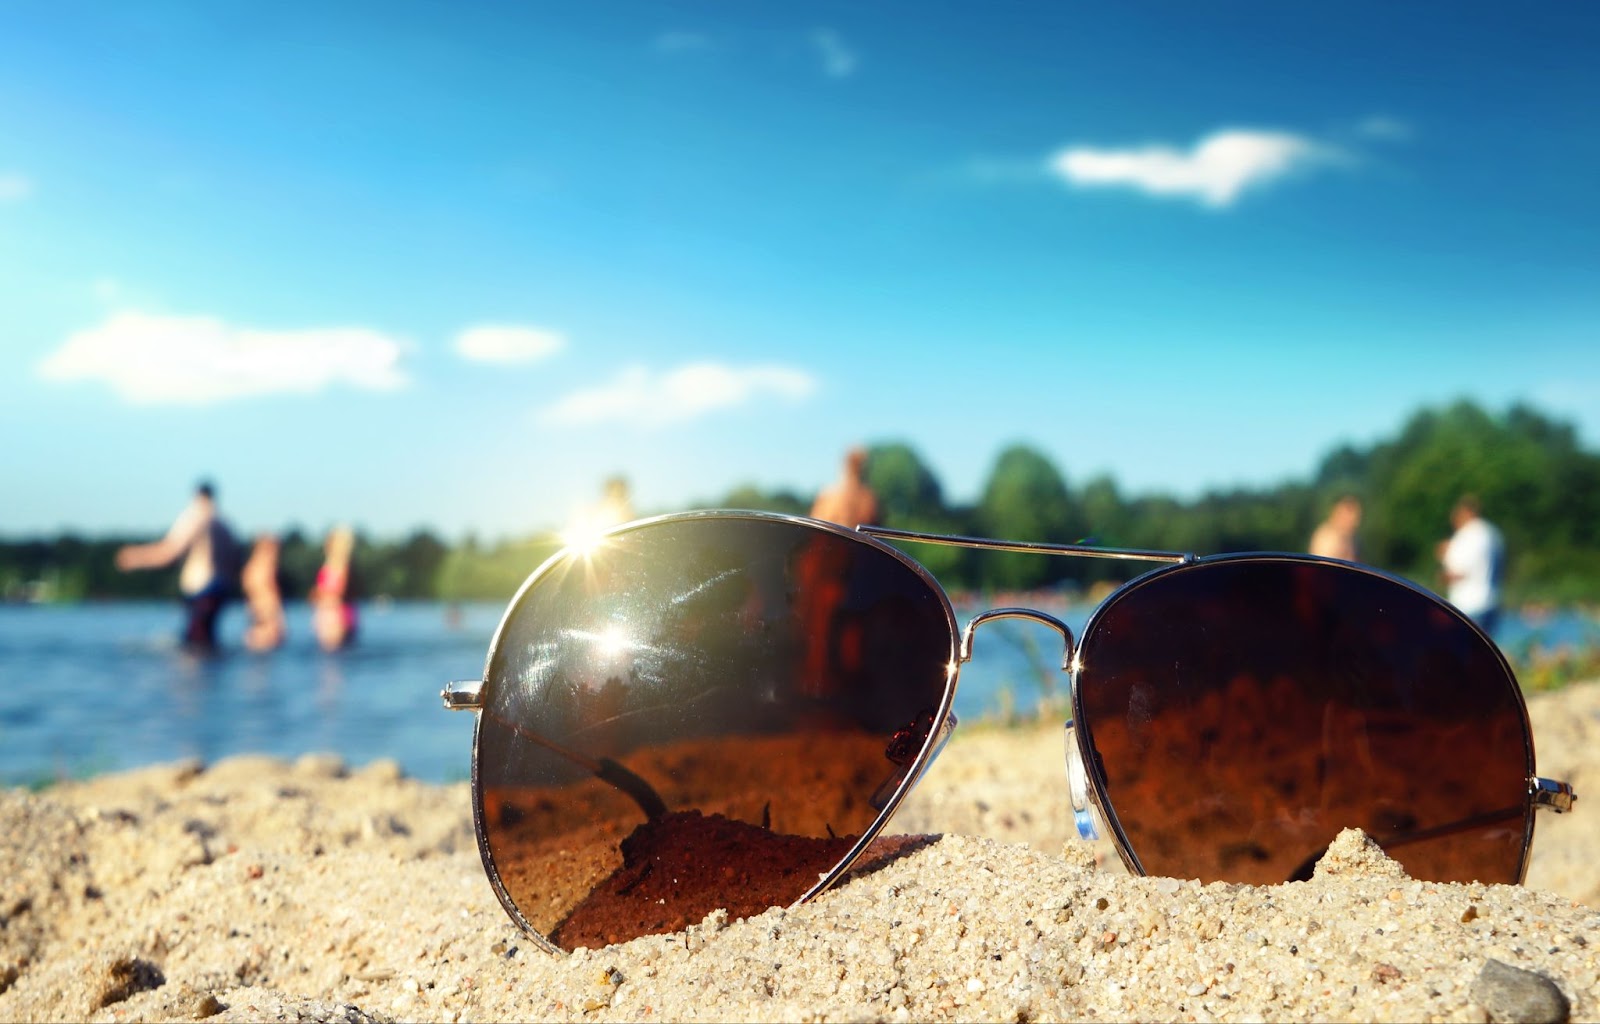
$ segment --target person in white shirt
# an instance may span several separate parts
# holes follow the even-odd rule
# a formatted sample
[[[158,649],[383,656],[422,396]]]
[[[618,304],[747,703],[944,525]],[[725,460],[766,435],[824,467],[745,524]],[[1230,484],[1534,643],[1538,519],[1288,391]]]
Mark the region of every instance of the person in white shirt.
[[[1451,513],[1454,534],[1441,545],[1440,556],[1449,601],[1491,635],[1498,625],[1501,612],[1501,588],[1504,566],[1504,543],[1500,531],[1481,516],[1479,504],[1475,497],[1467,494],[1458,500]]]
[[[150,543],[123,546],[116,554],[116,566],[123,571],[163,568],[183,558],[178,581],[186,612],[182,644],[193,650],[207,652],[216,648],[215,624],[222,607],[235,595],[239,551],[230,530],[217,514],[214,487],[204,481],[163,538]]]

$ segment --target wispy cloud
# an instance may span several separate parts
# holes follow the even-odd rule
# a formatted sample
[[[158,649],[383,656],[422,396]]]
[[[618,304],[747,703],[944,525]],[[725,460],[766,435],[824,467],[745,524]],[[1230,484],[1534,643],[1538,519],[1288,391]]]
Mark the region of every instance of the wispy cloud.
[[[792,57],[798,52],[805,54],[808,60],[815,60],[823,75],[830,79],[843,80],[855,75],[861,65],[861,54],[833,29],[822,26],[799,36],[786,34],[776,41],[776,49],[772,48],[773,41],[725,31],[714,34],[696,30],[672,30],[659,33],[650,40],[650,47],[656,53],[669,58],[687,57],[711,52],[730,53],[739,52],[763,54],[771,58]],[[796,37],[803,39],[803,49],[797,50]]]
[[[550,423],[580,425],[615,422],[651,428],[696,418],[767,397],[798,403],[816,391],[816,379],[802,370],[776,365],[737,367],[714,363],[697,363],[658,373],[641,366],[628,367],[608,384],[571,393],[542,411],[541,418]]]
[[[830,29],[824,28],[812,32],[810,39],[822,62],[822,70],[827,77],[838,79],[847,78],[854,74],[860,63],[859,55],[849,47],[838,33]]]
[[[678,55],[707,51],[713,48],[713,38],[705,33],[694,31],[669,31],[658,34],[652,41],[652,48],[660,53]]]
[[[477,325],[463,330],[454,338],[454,349],[462,357],[471,361],[500,364],[530,363],[548,358],[565,349],[566,339],[561,333],[543,328],[513,325]]]
[[[975,157],[937,173],[939,178],[963,183],[990,186],[1033,184],[1049,180],[1055,173],[1035,158],[1009,158]]]
[[[1194,200],[1213,208],[1225,208],[1236,202],[1243,193],[1320,162],[1337,159],[1340,153],[1329,145],[1292,133],[1233,129],[1217,131],[1197,141],[1187,152],[1164,145],[1151,145],[1135,149],[1114,149],[1079,146],[1061,150],[1048,161],[1051,171],[1072,186],[1082,188],[1105,187],[1130,188],[1156,197]]]
[[[41,378],[60,381],[99,380],[131,403],[197,405],[279,393],[310,394],[338,383],[362,390],[393,390],[408,382],[399,365],[403,349],[402,343],[371,328],[347,327],[275,331],[237,327],[214,317],[158,315],[126,310],[113,314],[98,326],[74,334],[37,366]]]
[[[0,173],[0,203],[21,201],[31,196],[34,190],[34,186],[31,179],[23,175],[15,173]]]
[[[1356,134],[1367,138],[1388,141],[1406,141],[1412,138],[1413,132],[1411,125],[1399,119],[1383,115],[1374,115],[1364,119],[1356,125]]]
[[[168,303],[157,293],[136,283],[131,283],[119,277],[107,274],[95,277],[87,286],[88,293],[98,305],[107,310],[147,309],[167,307]]]

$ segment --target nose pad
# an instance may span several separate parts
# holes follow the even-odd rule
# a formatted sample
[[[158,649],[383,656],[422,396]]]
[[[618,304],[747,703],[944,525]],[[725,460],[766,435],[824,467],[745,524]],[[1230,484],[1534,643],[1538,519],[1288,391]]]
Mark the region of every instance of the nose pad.
[[[1076,828],[1081,839],[1094,840],[1100,838],[1101,833],[1098,812],[1090,797],[1088,776],[1076,735],[1074,721],[1069,719],[1065,724],[1066,770],[1070,797]]]

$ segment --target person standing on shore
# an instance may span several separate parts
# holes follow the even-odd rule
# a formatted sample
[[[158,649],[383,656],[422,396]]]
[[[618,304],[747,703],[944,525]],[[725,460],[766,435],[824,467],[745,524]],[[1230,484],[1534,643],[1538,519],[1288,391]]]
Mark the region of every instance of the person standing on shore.
[[[151,543],[124,546],[118,550],[115,560],[118,570],[127,571],[163,568],[183,559],[179,574],[179,590],[185,606],[186,619],[181,641],[185,648],[202,653],[216,650],[216,623],[222,608],[238,593],[239,549],[231,530],[217,512],[214,486],[208,481],[200,482],[194,496],[162,539]]]
[[[1334,503],[1327,517],[1312,534],[1309,545],[1309,553],[1316,556],[1328,557],[1351,562],[1358,561],[1358,549],[1356,541],[1356,531],[1362,518],[1362,506],[1360,500],[1353,495],[1345,494]]]
[[[846,455],[839,479],[819,493],[810,510],[811,518],[834,522],[852,529],[858,526],[876,522],[878,515],[878,501],[875,493],[863,477],[867,456],[866,450],[858,446],[850,449]]]
[[[1452,508],[1451,517],[1454,533],[1439,545],[1439,556],[1447,589],[1447,599],[1488,633],[1493,635],[1501,615],[1501,587],[1504,569],[1504,542],[1499,530],[1482,517],[1478,500],[1473,495],[1463,495]]]

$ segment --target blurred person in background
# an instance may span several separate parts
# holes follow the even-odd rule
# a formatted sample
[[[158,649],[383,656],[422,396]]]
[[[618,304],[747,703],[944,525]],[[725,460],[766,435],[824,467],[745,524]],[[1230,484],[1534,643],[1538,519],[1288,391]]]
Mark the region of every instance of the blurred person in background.
[[[359,620],[356,602],[357,592],[353,577],[352,559],[355,543],[354,533],[349,526],[341,524],[330,530],[324,542],[325,557],[309,596],[312,607],[313,632],[320,646],[327,651],[336,651],[349,645],[355,641]]]
[[[200,482],[190,503],[182,510],[163,539],[149,543],[123,546],[115,555],[117,569],[127,571],[164,568],[182,559],[178,582],[185,610],[185,623],[181,638],[184,648],[204,653],[216,650],[216,623],[223,607],[237,596],[241,552],[232,532],[217,511],[214,486],[208,481]]]
[[[602,530],[633,520],[636,515],[631,501],[629,484],[625,477],[619,475],[608,478],[604,484],[602,498],[594,514],[597,527]]]
[[[286,635],[286,623],[278,577],[280,543],[272,534],[262,534],[257,537],[241,573],[241,586],[251,620],[244,637],[245,646],[252,651],[272,650],[281,645]]]
[[[1491,636],[1498,625],[1501,613],[1501,588],[1504,571],[1505,552],[1503,539],[1499,529],[1482,517],[1479,502],[1474,495],[1462,495],[1451,511],[1451,522],[1455,531],[1449,539],[1440,543],[1438,554],[1447,588],[1447,599]]]
[[[866,450],[858,446],[850,449],[845,457],[839,478],[819,493],[810,510],[811,517],[840,524],[850,528],[875,523],[878,516],[878,503],[876,495],[863,477],[867,456]]]
[[[1316,556],[1328,557],[1353,562],[1358,561],[1358,548],[1356,540],[1356,532],[1361,522],[1362,506],[1358,498],[1348,494],[1340,497],[1333,505],[1327,517],[1313,532],[1309,545],[1309,553]]]

